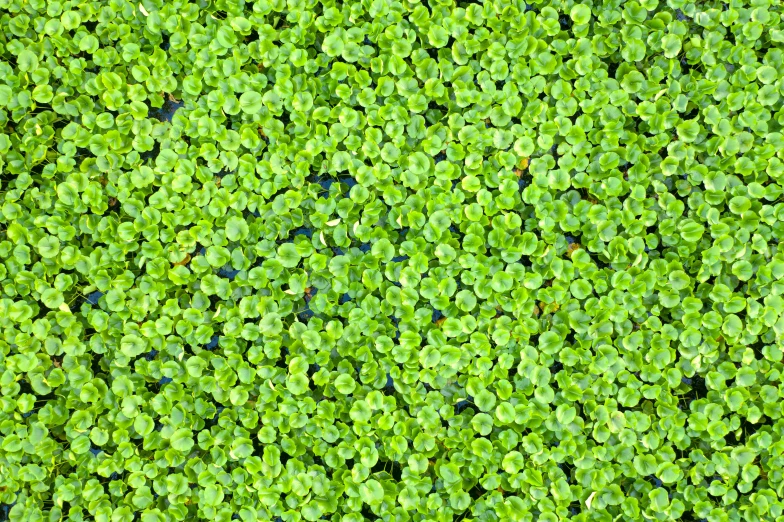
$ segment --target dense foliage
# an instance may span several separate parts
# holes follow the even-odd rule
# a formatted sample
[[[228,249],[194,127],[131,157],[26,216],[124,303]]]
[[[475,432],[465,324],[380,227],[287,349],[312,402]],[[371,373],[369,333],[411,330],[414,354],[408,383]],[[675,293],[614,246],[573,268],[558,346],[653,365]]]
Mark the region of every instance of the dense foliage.
[[[15,521],[345,521],[783,521],[784,451],[782,335],[784,331],[784,202],[784,24],[779,0],[587,2],[567,0],[455,2],[451,1],[181,0],[0,0],[0,518]]]

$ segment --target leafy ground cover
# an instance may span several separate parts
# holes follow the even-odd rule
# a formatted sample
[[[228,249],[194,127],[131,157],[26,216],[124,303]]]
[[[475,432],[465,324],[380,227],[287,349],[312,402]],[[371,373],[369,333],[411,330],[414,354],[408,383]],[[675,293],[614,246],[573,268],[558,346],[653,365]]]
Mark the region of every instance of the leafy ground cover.
[[[781,521],[784,504],[783,378],[784,206],[784,30],[781,1],[536,1],[258,0],[170,1],[0,0],[0,521],[311,521]]]

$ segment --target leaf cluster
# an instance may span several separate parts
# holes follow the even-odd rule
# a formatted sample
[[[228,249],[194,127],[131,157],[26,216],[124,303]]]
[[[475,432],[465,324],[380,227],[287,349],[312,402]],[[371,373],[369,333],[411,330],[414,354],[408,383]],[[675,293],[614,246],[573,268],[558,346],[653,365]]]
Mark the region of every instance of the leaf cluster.
[[[784,347],[784,251],[778,249],[784,233],[784,27],[781,2],[767,0],[689,1],[421,0],[89,1],[0,0],[0,521],[365,521],[769,521],[784,517]]]

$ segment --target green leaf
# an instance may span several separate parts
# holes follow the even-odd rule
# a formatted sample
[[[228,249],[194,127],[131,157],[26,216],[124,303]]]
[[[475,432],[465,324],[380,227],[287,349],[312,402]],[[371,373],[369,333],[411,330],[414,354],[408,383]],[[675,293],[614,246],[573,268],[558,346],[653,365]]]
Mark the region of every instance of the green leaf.
[[[345,395],[351,394],[356,388],[356,383],[352,377],[345,374],[340,374],[335,380],[335,386],[338,391],[339,392]]]
[[[481,411],[486,412],[490,411],[495,407],[496,401],[496,395],[489,391],[485,389],[480,391],[475,398],[475,403],[480,410]]]
[[[360,485],[359,491],[360,493],[360,497],[364,503],[371,505],[376,505],[381,503],[384,499],[384,491],[380,483],[373,479],[369,479],[368,481]]]
[[[189,429],[181,428],[174,431],[169,440],[170,446],[175,450],[184,453],[189,452],[194,445],[194,442],[192,438],[192,433]]]
[[[240,107],[243,112],[247,114],[257,114],[261,111],[262,105],[262,96],[258,92],[252,91],[246,91],[239,97]]]
[[[249,233],[249,227],[247,223],[244,219],[237,217],[231,217],[226,224],[226,237],[232,241],[240,241],[246,238]]]
[[[648,494],[651,504],[651,508],[656,512],[662,513],[666,510],[669,505],[668,495],[665,489],[661,488],[656,488]]]
[[[582,25],[586,24],[590,21],[591,15],[591,10],[588,6],[581,4],[577,4],[572,7],[570,12],[570,16],[573,22],[578,25]]]
[[[284,267],[289,268],[295,267],[299,264],[301,257],[295,245],[291,243],[284,243],[277,248],[277,258]]]
[[[34,52],[28,49],[23,49],[19,54],[17,58],[17,65],[21,71],[26,72],[34,71],[38,66],[39,61],[38,58]]]

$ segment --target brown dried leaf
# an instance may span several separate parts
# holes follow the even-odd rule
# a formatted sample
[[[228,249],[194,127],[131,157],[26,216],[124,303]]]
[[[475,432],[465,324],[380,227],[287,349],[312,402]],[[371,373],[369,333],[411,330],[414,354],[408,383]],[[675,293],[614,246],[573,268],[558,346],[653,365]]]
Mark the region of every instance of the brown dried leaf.
[[[190,262],[191,258],[191,254],[186,254],[186,256],[180,261],[176,263],[174,263],[174,266],[181,266],[186,264]]]

